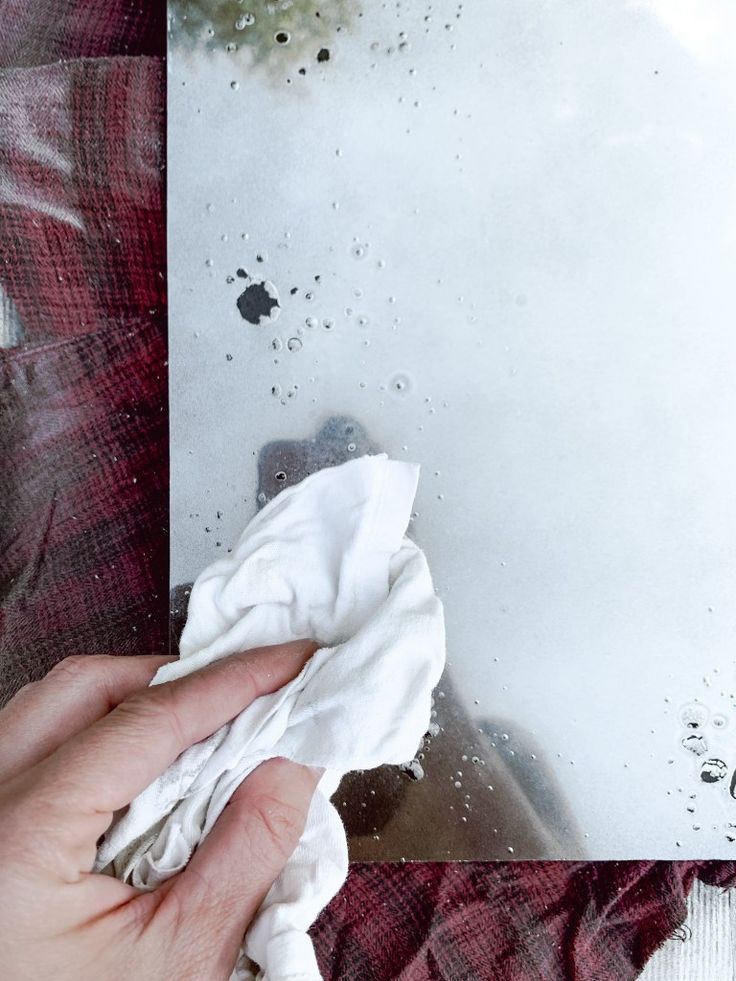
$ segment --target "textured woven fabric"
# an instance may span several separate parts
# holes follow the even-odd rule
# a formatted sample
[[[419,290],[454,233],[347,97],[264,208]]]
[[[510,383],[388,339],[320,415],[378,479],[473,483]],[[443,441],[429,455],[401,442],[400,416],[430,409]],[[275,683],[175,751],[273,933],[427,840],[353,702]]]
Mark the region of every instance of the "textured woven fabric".
[[[145,653],[167,649],[167,452],[164,287],[165,234],[162,159],[164,116],[164,69],[162,61],[140,55],[163,53],[163,6],[144,7],[122,0],[0,0],[0,311],[15,310],[23,345],[0,350],[0,694],[4,697],[69,653]],[[506,981],[624,981],[635,976],[650,954],[684,918],[684,899],[696,877],[723,885],[736,882],[735,863],[549,863],[354,865],[345,886],[311,931],[325,977],[353,981],[502,979]],[[97,56],[94,61],[49,62]]]
[[[30,69],[0,68],[0,289],[24,343],[0,351],[0,702],[69,653],[167,651],[167,411],[163,188],[162,172],[164,69],[160,60],[143,57],[75,61]],[[11,22],[13,4],[0,3],[0,24]]]
[[[317,923],[313,935],[324,977],[352,981],[424,981],[480,979],[494,981],[628,981],[635,978],[655,949],[685,919],[685,899],[696,877],[721,886],[736,884],[734,863],[649,863],[645,862],[549,863],[486,863],[353,866],[346,885]]]
[[[165,40],[165,4],[158,1],[100,0],[4,0],[0,5],[0,68],[7,66],[31,66],[49,63],[60,59],[99,58],[120,55],[163,55]]]

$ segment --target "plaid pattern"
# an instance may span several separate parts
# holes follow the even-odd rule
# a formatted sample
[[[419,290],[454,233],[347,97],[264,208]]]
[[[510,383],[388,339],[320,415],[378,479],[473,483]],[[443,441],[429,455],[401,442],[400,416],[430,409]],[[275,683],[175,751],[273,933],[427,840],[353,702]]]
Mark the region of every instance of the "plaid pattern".
[[[349,981],[476,981],[628,981],[635,978],[653,952],[685,918],[685,899],[696,877],[723,887],[736,881],[733,863],[677,863],[635,862],[579,863],[546,862],[542,863],[467,863],[352,866],[347,883],[316,924],[313,934],[324,977]]]
[[[164,72],[162,61],[143,56],[163,53],[163,10],[120,0],[56,0],[52,3],[0,0],[0,313],[12,307],[22,328],[5,334],[25,338],[22,346],[0,350],[0,599],[0,691],[5,697],[70,652],[142,653],[167,649],[167,456],[163,174]],[[445,979],[449,981],[623,981],[634,978],[651,953],[685,917],[684,900],[696,876],[724,886],[736,882],[735,863],[505,863],[354,865],[344,888],[312,930],[325,977],[361,981]]]
[[[51,63],[60,59],[103,58],[118,55],[163,55],[165,42],[165,3],[124,0],[34,0],[4,0],[0,5],[0,68],[7,66],[23,67]]]
[[[118,57],[0,71],[0,281],[7,311],[11,306],[25,344],[0,350],[0,599],[0,702],[66,655],[77,652],[163,652],[168,649],[167,440],[164,189],[162,181],[164,69],[159,59]],[[0,23],[7,23],[6,10],[27,5],[0,4]],[[97,4],[96,24],[104,5]]]

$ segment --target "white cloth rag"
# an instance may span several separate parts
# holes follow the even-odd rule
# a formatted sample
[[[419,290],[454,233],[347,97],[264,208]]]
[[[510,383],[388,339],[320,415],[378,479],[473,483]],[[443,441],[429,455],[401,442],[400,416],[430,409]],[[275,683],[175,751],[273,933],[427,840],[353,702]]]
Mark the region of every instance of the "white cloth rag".
[[[431,694],[446,660],[443,615],[423,552],[405,536],[418,481],[419,466],[370,455],[314,474],[273,499],[248,525],[231,555],[215,562],[197,578],[191,593],[187,623],[180,640],[180,659],[161,668],[151,684],[174,680],[226,655],[264,645],[311,637],[321,645],[297,678],[275,693],[258,698],[234,720],[183,753],[168,770],[136,798],[99,846],[96,869],[110,869],[139,888],[153,888],[184,868],[198,843],[208,834],[238,784],[262,761],[278,756],[326,770],[316,791],[299,845],[265,899],[246,936],[243,950],[269,981],[314,981],[321,978],[307,929],[343,884],[348,870],[345,830],[330,799],[345,772],[411,760],[430,721]],[[243,965],[234,976],[253,977]]]

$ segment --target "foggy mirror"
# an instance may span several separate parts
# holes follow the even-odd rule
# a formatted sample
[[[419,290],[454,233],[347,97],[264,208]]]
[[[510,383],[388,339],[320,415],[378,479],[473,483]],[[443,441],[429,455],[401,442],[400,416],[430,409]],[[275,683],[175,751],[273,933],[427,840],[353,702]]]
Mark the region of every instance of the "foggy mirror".
[[[423,473],[409,533],[427,553],[447,619],[449,664],[435,696],[433,723],[414,761],[347,778],[337,797],[355,858],[727,858],[736,854],[736,591],[734,269],[736,265],[736,13],[728,3],[654,0],[351,3],[338,0],[171,0],[169,20],[169,235],[171,458],[171,574],[174,620],[185,615],[188,582],[230,547],[262,504],[313,471],[373,451],[421,463]]]

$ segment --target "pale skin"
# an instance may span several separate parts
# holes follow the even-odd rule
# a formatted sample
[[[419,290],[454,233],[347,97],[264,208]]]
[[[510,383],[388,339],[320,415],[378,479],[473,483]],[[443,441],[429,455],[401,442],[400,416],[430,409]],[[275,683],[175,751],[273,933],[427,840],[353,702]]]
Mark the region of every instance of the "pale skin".
[[[122,979],[228,981],[246,928],[299,840],[320,772],[278,758],[264,763],[244,781],[184,871],[148,894],[112,877],[92,873],[97,841],[110,825],[114,812],[124,807],[189,746],[211,734],[260,695],[274,692],[297,675],[317,647],[308,640],[237,654],[179,680],[148,688],[151,678],[167,658],[90,656],[63,660],[44,679],[21,690],[0,714],[0,972],[5,981],[118,981]]]

